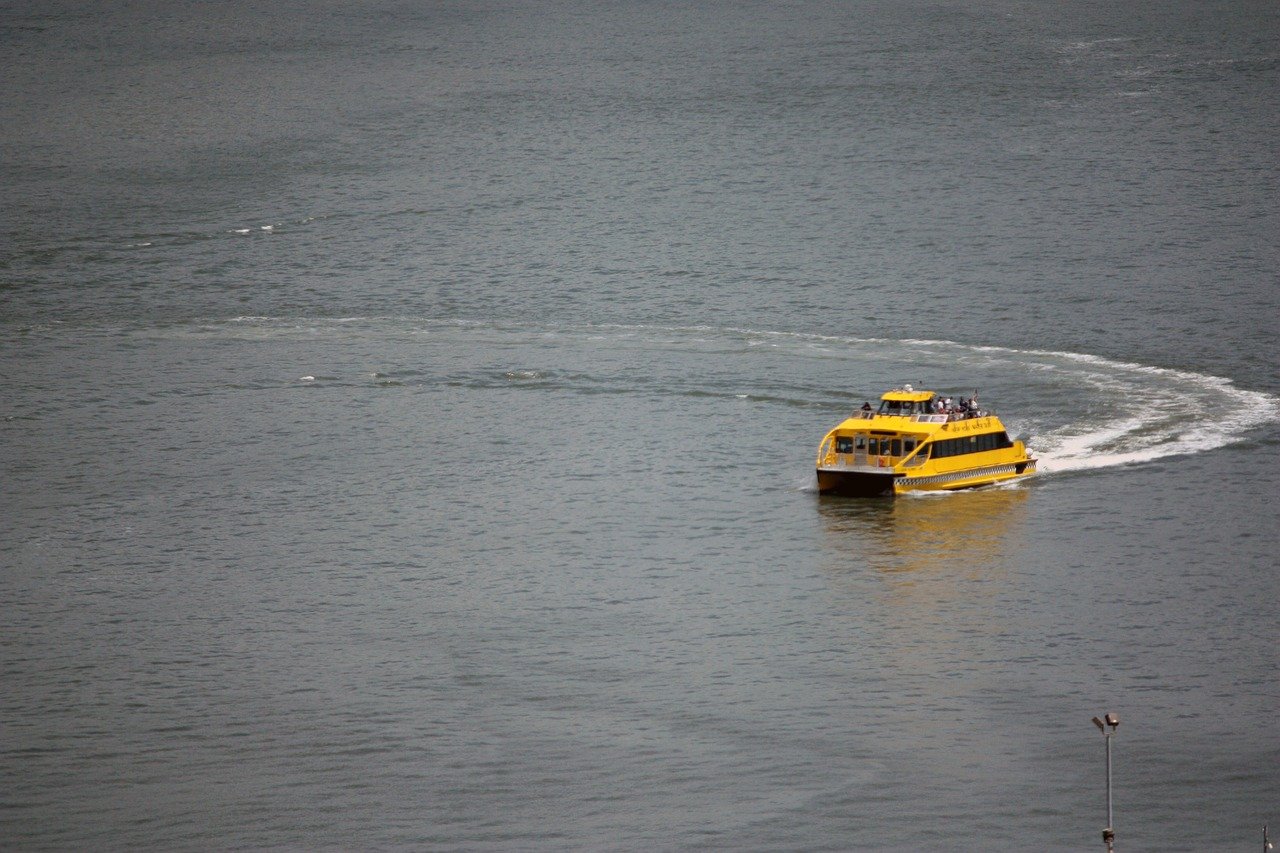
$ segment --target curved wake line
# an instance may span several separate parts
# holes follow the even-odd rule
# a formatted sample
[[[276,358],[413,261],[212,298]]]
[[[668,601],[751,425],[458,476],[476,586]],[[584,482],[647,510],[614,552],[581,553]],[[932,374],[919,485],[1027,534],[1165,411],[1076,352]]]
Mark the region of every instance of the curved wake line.
[[[736,341],[737,346],[786,354],[788,342],[805,346],[794,355],[856,359],[895,356],[890,347],[906,347],[897,359],[916,370],[923,350],[942,350],[937,355],[981,354],[1013,372],[1009,381],[1049,385],[1045,399],[1057,400],[1064,384],[1110,409],[1092,421],[1080,422],[1073,406],[1054,412],[1046,402],[1040,421],[1028,423],[1029,445],[1039,460],[1039,471],[1047,473],[1104,468],[1208,451],[1241,441],[1251,431],[1280,419],[1280,398],[1262,392],[1238,389],[1230,379],[1183,370],[1120,361],[1086,353],[968,344],[946,340],[869,338],[703,325],[675,326],[600,323],[559,326],[531,323],[396,316],[317,318],[245,316],[205,322],[202,327],[280,327],[280,331],[325,328],[348,335],[364,324],[376,324],[378,334],[385,334],[384,324],[391,324],[408,334],[445,330],[561,336],[583,335],[599,341],[603,332],[650,339],[664,347]],[[1015,432],[1019,418],[1009,428]]]
[[[1094,384],[1108,387],[1130,405],[1130,411],[1095,425],[1070,426],[1029,436],[1029,444],[1039,460],[1038,470],[1043,473],[1096,469],[1153,461],[1161,458],[1205,452],[1241,441],[1250,431],[1280,420],[1280,398],[1261,392],[1237,388],[1229,378],[1176,369],[1115,360],[1093,354],[1050,350],[1024,350],[994,345],[974,345],[945,340],[862,338],[728,328],[719,330],[751,336],[858,345],[905,344],[999,355],[1021,366],[1062,370],[1053,361],[1062,361],[1104,370],[1104,376],[1092,377]],[[714,332],[711,326],[664,330]]]
[[[1089,354],[1039,350],[1023,351],[986,346],[973,348],[978,351],[1007,353],[1025,358],[1057,359],[1104,370],[1102,378],[1086,374],[1079,378],[1110,388],[1123,409],[1120,413],[1079,433],[1071,426],[1032,437],[1032,446],[1040,448],[1040,471],[1046,473],[1093,469],[1147,462],[1166,457],[1199,453],[1242,441],[1249,432],[1280,419],[1280,398],[1262,392],[1240,389],[1228,378],[1182,370],[1120,361]]]
[[[1258,391],[1240,389],[1228,378],[1176,369],[1115,360],[1093,354],[1050,350],[1025,350],[995,345],[976,345],[944,340],[863,338],[729,329],[725,330],[742,334],[855,344],[905,344],[998,355],[1022,367],[1060,370],[1054,360],[1101,369],[1105,375],[1076,377],[1110,389],[1131,405],[1128,412],[1094,425],[1072,425],[1031,435],[1028,443],[1039,460],[1038,470],[1042,473],[1097,469],[1153,461],[1160,458],[1204,452],[1242,441],[1250,431],[1280,420],[1280,398]]]

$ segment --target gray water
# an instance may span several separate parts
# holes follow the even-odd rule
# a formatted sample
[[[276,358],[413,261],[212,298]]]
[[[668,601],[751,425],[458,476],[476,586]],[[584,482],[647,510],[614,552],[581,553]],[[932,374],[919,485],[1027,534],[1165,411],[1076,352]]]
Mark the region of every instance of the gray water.
[[[1280,13],[1269,3],[484,3],[445,3],[5,4],[0,19],[0,475],[0,847],[20,849],[1090,849],[1105,823],[1103,741],[1089,718],[1114,711],[1117,849],[1250,850],[1280,817],[1278,318]],[[816,441],[853,407],[902,382],[981,398],[1033,446],[1043,474],[1013,487],[892,501],[829,500],[813,493]]]

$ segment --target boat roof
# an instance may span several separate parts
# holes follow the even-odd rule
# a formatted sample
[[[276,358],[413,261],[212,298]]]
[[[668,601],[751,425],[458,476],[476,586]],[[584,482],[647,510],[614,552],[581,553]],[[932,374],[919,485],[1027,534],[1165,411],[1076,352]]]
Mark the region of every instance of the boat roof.
[[[911,402],[924,402],[932,399],[935,396],[933,391],[916,391],[912,389],[894,389],[883,394],[881,398],[884,401]]]

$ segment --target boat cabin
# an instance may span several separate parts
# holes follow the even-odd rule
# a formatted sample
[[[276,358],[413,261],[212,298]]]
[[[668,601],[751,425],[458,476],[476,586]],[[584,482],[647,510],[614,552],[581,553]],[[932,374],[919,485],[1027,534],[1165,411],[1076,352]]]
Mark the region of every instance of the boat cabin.
[[[878,409],[865,408],[828,436],[833,462],[856,465],[894,465],[905,462],[909,467],[918,467],[931,460],[1009,448],[1012,443],[998,420],[962,401],[963,408],[951,406],[944,409],[942,403],[951,401],[930,391],[916,391],[910,385],[884,393]],[[962,436],[943,431],[950,423],[966,421]]]

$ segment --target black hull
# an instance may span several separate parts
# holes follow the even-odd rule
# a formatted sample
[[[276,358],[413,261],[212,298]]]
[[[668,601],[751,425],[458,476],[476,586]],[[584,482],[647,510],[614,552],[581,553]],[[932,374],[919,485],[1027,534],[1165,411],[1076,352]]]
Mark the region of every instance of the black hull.
[[[817,469],[818,490],[820,494],[850,497],[867,497],[890,496],[894,495],[894,484],[896,477],[892,470],[882,472],[858,471],[840,471]]]

